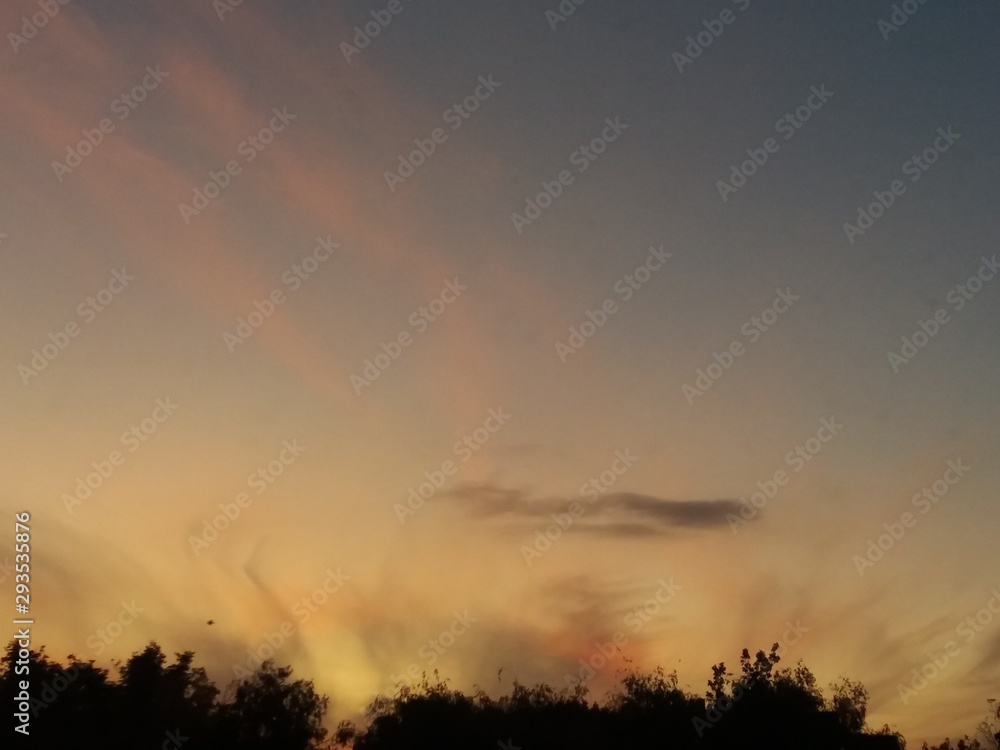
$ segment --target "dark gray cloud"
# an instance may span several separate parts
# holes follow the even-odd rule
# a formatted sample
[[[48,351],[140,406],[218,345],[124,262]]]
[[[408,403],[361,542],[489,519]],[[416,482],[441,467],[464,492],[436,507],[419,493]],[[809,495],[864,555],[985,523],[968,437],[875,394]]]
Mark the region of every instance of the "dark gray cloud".
[[[618,508],[621,512],[632,514],[641,519],[659,522],[661,526],[706,528],[727,525],[727,514],[738,514],[741,506],[739,501],[730,499],[694,500],[674,500],[630,493],[619,493],[608,497],[604,507]]]
[[[566,514],[572,502],[580,503],[584,513],[573,523],[579,530],[604,536],[633,537],[662,535],[685,529],[707,529],[728,527],[729,514],[738,515],[741,505],[739,501],[730,499],[690,500],[669,499],[634,493],[607,493],[594,500],[586,497],[533,497],[528,490],[507,488],[488,483],[462,485],[439,496],[453,502],[472,517],[495,519],[499,522],[533,524],[551,520],[552,514]]]

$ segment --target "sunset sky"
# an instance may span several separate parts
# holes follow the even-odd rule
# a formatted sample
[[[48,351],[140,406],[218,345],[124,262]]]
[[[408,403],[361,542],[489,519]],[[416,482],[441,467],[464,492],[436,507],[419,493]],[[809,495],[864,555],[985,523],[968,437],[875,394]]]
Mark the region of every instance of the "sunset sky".
[[[805,660],[825,687],[843,673],[869,687],[871,727],[889,723],[913,742],[973,731],[1000,687],[1000,394],[1000,213],[997,209],[999,9],[992,1],[905,3],[912,16],[886,2],[588,0],[504,3],[73,0],[49,17],[37,1],[13,0],[1,6],[0,334],[3,354],[0,507],[32,515],[34,639],[58,659],[71,653],[107,666],[154,639],[169,653],[190,649],[222,684],[288,622],[275,655],[331,697],[332,722],[354,717],[398,676],[437,669],[457,687],[507,691],[513,678],[562,686],[610,640],[625,644],[587,684],[599,699],[626,665],[677,670],[682,685],[701,695],[713,664],[782,640],[782,666]],[[918,690],[912,676],[948,648],[947,663]]]

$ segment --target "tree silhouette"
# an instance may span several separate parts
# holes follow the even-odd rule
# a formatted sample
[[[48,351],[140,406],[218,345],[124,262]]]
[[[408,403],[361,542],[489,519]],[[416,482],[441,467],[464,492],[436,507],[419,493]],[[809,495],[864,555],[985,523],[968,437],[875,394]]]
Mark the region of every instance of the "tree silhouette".
[[[864,686],[843,676],[839,682],[832,685],[833,695],[829,706],[837,715],[843,727],[849,731],[858,732],[864,728],[867,711],[868,693]]]
[[[980,725],[980,731],[986,739],[990,750],[1000,750],[1000,702],[996,699],[989,699],[988,702],[990,706],[990,714],[986,720]]]
[[[1000,703],[995,699],[989,699],[990,712],[985,720],[980,724],[979,729],[980,738],[971,738],[967,735],[960,739],[956,740],[954,745],[950,739],[946,738],[944,742],[934,746],[930,746],[926,743],[922,745],[923,750],[1000,750]]]
[[[899,750],[901,737],[887,729],[874,734],[863,733],[867,696],[860,684],[842,680],[828,706],[814,676],[804,665],[778,671],[777,644],[769,652],[742,652],[740,677],[728,673],[724,663],[714,665],[705,698],[688,694],[678,686],[676,674],[629,672],[622,677],[620,689],[602,704],[588,702],[585,687],[558,692],[543,684],[530,688],[515,682],[511,694],[494,700],[480,690],[470,697],[450,689],[443,681],[429,682],[426,675],[417,687],[401,686],[392,697],[378,696],[368,708],[366,729],[342,722],[335,737],[342,744],[353,743],[355,750],[404,750],[435,747],[444,750],[490,750],[510,744],[526,748],[573,748],[579,750],[670,748],[681,750],[740,748],[847,750],[854,748]]]
[[[237,747],[252,750],[280,750],[311,747],[323,739],[326,733],[322,723],[328,704],[328,699],[317,695],[311,682],[300,680],[292,683],[287,682],[293,671],[288,667],[277,667],[269,660],[237,685],[233,701],[221,707],[221,715],[229,737],[234,739]]]
[[[392,696],[378,695],[367,708],[364,727],[342,721],[332,740],[356,750],[496,750],[500,748],[599,750],[610,748],[692,750],[743,748],[778,750],[903,750],[902,736],[887,727],[872,733],[866,730],[868,694],[864,686],[845,677],[832,685],[830,698],[825,700],[814,675],[802,664],[780,670],[776,644],[768,651],[742,651],[738,676],[728,672],[724,663],[714,665],[705,696],[692,695],[679,687],[676,673],[630,671],[621,676],[619,687],[602,703],[590,701],[585,685],[557,690],[545,684],[529,687],[515,681],[510,693],[494,699],[478,688],[469,696],[451,688],[436,674],[414,687],[400,685]],[[110,679],[108,671],[70,655],[66,666],[50,659],[43,649],[28,653],[31,687],[31,746],[40,748],[91,747],[107,750],[315,750],[328,747],[323,722],[329,703],[308,680],[292,680],[292,669],[266,661],[250,676],[234,682],[221,692],[195,663],[193,652],[176,653],[171,663],[157,644],[152,643],[117,665],[118,679]],[[989,716],[980,728],[982,739],[949,740],[928,750],[996,750],[1000,737],[1000,708],[992,701]],[[0,662],[0,694],[12,704],[18,689],[16,642],[11,642]]]
[[[193,652],[178,653],[170,665],[157,643],[152,643],[117,666],[120,678],[111,681],[107,671],[71,656],[66,667],[49,659],[43,650],[29,652],[31,746],[40,748],[99,747],[103,750],[178,750],[307,750],[318,747],[326,735],[321,723],[328,704],[306,680],[290,682],[291,669],[265,662],[252,675],[230,686],[231,700],[219,701],[219,691],[201,667],[193,667]],[[16,674],[17,645],[12,640],[0,662],[0,694],[12,706],[22,675]]]

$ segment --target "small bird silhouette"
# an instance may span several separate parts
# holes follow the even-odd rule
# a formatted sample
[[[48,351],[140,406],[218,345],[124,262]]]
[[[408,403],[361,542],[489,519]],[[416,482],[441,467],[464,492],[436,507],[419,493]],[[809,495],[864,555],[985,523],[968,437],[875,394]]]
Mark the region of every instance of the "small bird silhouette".
[[[208,626],[209,625],[213,625],[215,622],[215,621],[211,619],[207,621]]]
[[[501,667],[498,671],[498,682],[502,681],[501,680],[501,675],[503,670]]]

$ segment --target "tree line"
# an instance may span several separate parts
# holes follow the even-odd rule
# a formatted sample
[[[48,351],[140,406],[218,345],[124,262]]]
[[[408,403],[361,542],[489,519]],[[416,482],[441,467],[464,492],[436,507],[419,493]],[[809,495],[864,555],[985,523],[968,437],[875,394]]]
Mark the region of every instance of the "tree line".
[[[825,697],[808,667],[778,668],[777,643],[768,652],[743,650],[735,675],[722,662],[713,666],[704,696],[681,690],[674,672],[625,672],[615,690],[601,702],[591,701],[584,685],[558,690],[544,684],[528,687],[515,681],[509,693],[494,699],[478,686],[470,695],[453,689],[435,673],[414,686],[400,685],[392,696],[380,695],[372,701],[361,724],[343,720],[331,734],[324,726],[329,704],[310,680],[293,679],[292,670],[267,661],[250,674],[220,690],[194,662],[194,652],[176,653],[171,662],[155,642],[116,665],[117,675],[70,654],[65,665],[53,660],[42,650],[28,652],[29,691],[24,692],[23,656],[13,640],[0,660],[0,690],[7,705],[30,714],[30,735],[22,745],[41,748],[99,747],[105,750],[308,750],[350,747],[360,750],[543,750],[555,749],[604,750],[610,748],[704,750],[739,748],[785,750],[905,750],[904,737],[886,726],[873,732],[867,725],[868,694],[863,685],[842,677]],[[998,750],[1000,746],[1000,704],[993,702],[976,738],[965,737],[924,750]]]

